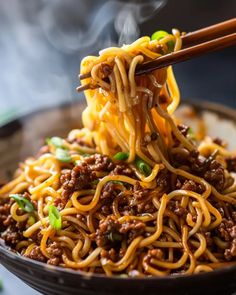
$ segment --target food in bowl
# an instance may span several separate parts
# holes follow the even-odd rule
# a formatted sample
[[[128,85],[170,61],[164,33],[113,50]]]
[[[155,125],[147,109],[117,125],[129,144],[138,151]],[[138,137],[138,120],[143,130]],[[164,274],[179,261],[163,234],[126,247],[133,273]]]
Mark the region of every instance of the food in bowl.
[[[132,277],[153,276],[160,276],[206,272],[235,263],[236,251],[236,218],[235,207],[236,185],[235,181],[236,163],[236,153],[228,150],[227,145],[222,139],[206,137],[203,123],[200,119],[197,130],[182,124],[181,119],[174,116],[180,100],[179,91],[171,67],[160,69],[148,75],[135,76],[136,66],[181,48],[180,32],[174,29],[172,34],[161,31],[154,33],[152,40],[148,37],[142,37],[130,45],[125,45],[120,48],[109,48],[102,51],[98,57],[86,57],[81,64],[81,74],[87,77],[82,83],[91,85],[85,92],[87,106],[82,115],[84,128],[70,131],[67,138],[53,137],[46,139],[46,143],[35,157],[30,157],[20,164],[12,180],[0,188],[0,224],[1,236],[9,246],[23,256],[45,263],[92,273],[100,273],[108,276],[117,275]]]

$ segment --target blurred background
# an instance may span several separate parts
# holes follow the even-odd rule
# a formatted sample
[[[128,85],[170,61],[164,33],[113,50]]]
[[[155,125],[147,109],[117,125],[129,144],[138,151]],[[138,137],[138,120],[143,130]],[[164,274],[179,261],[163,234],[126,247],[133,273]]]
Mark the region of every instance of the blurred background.
[[[45,107],[57,105],[66,102],[72,102],[82,98],[82,94],[77,94],[75,89],[78,84],[77,76],[82,58],[89,54],[96,54],[101,48],[130,42],[143,35],[150,35],[158,29],[171,30],[174,26],[184,31],[190,31],[234,17],[236,13],[236,0],[230,0],[146,0],[120,1],[90,0],[23,0],[0,1],[0,65],[1,69],[0,90],[0,125],[15,116]],[[232,107],[236,107],[236,69],[235,65],[236,57],[235,48],[231,48],[215,53],[174,66],[183,99],[196,98],[218,102],[222,102]]]
[[[0,126],[15,117],[36,110],[65,103],[72,103],[83,98],[83,94],[77,94],[75,88],[79,83],[77,78],[81,60],[86,55],[95,54],[104,47],[131,42],[142,35],[150,35],[155,31],[161,29],[169,31],[174,27],[184,31],[190,31],[228,19],[236,16],[236,0],[230,0],[141,0],[131,1],[101,0],[9,0],[0,2],[0,66],[1,70],[0,87]],[[234,47],[180,64],[174,67],[183,99],[199,99],[222,103],[232,107],[236,108],[236,51]],[[4,288],[1,294],[6,295],[20,294],[31,295],[38,294],[0,267],[0,277],[3,281]]]

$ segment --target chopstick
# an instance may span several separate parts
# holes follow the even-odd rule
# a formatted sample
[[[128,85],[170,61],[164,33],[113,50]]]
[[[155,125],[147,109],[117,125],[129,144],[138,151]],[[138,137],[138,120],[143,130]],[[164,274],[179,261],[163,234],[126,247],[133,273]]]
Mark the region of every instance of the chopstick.
[[[235,18],[189,33],[185,35],[181,36],[183,44],[183,48],[179,51],[168,54],[160,57],[155,60],[142,64],[137,67],[135,74],[140,75],[149,73],[157,69],[188,60],[192,58],[218,50],[231,46],[236,45],[236,18]],[[77,87],[77,91],[82,91],[93,88],[98,88],[99,85],[92,86],[89,84]],[[79,75],[80,80],[82,80],[90,77],[92,73],[87,73]]]
[[[136,75],[140,75],[147,74],[155,70],[171,65],[178,63],[209,53],[231,46],[236,45],[236,33],[229,35],[206,42],[175,52],[162,56],[155,60],[143,64],[138,67],[135,73]]]
[[[222,37],[236,32],[236,18],[232,18],[232,19],[210,26],[197,30],[193,32],[189,32],[185,35],[182,36],[182,48],[186,48],[188,46],[192,46],[198,44],[196,43],[204,42],[212,40],[216,38]]]

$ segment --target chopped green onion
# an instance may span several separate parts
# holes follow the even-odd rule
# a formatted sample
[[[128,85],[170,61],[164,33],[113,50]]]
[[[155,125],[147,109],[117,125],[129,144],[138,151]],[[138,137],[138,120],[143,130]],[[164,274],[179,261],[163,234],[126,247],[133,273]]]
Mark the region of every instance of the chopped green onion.
[[[168,32],[167,32],[163,30],[159,30],[159,31],[154,32],[151,37],[151,40],[158,40],[158,41],[163,38],[169,35]]]
[[[13,198],[18,205],[20,209],[24,210],[25,212],[30,213],[34,211],[34,207],[32,203],[27,199],[21,195],[19,194],[12,194],[8,196],[11,198]]]
[[[152,40],[158,40],[158,41],[169,35],[169,33],[163,30],[159,30],[152,34],[151,39]],[[174,41],[169,41],[167,42],[168,48],[168,52],[172,52],[174,49],[175,44]]]
[[[72,159],[71,158],[67,150],[65,150],[61,148],[57,148],[55,154],[57,159],[62,162],[71,162]]]
[[[85,153],[81,153],[81,156],[85,158],[91,156],[91,154]]]
[[[108,239],[112,242],[122,241],[122,235],[117,232],[110,232],[108,235]]]
[[[124,183],[120,181],[115,180],[111,180],[113,181],[109,181],[115,184],[123,185]]]
[[[99,183],[99,179],[97,179],[91,182],[92,185],[97,185]]]
[[[113,159],[116,160],[123,161],[128,159],[129,155],[129,153],[121,152],[119,152],[113,156]]]
[[[137,157],[136,156],[135,162],[136,166],[140,172],[146,176],[150,175],[152,171],[151,167],[144,161],[141,158]]]
[[[45,142],[47,145],[51,144],[51,138],[47,138],[46,137]]]
[[[187,133],[189,135],[194,135],[194,132],[192,128],[190,126]]]
[[[65,148],[64,143],[62,138],[58,137],[52,137],[51,140],[51,145],[52,143],[55,147],[60,148]]]
[[[48,209],[49,218],[50,224],[54,229],[59,230],[61,229],[62,225],[62,220],[61,215],[57,208],[53,205],[50,205]]]
[[[59,148],[65,148],[65,146],[62,138],[58,137],[54,136],[56,137],[48,138],[46,139],[46,143],[48,144],[52,144],[54,147]]]

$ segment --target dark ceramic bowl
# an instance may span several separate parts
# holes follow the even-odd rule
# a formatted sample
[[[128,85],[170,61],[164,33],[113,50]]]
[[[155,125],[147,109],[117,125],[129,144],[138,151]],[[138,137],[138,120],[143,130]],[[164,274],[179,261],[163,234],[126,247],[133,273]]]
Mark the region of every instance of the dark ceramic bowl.
[[[80,272],[51,266],[21,257],[8,249],[0,239],[0,263],[30,286],[44,294],[57,295],[67,295],[84,294],[88,295],[113,294],[137,294],[154,294],[158,295],[181,294],[233,294],[236,290],[236,267],[229,267],[209,273],[203,273],[195,275],[181,276],[175,276],[160,278],[139,278],[141,279],[113,277],[109,278],[99,275],[90,275]],[[71,128],[78,127],[81,123],[79,119],[81,114],[82,104],[61,107],[57,109],[49,109],[25,116],[6,125],[0,128],[0,180],[5,181],[16,167],[18,161],[29,155],[36,153],[38,149],[43,142],[43,138],[53,135],[66,135]],[[211,136],[218,136],[229,141],[232,148],[236,148],[236,111],[218,105],[200,102],[202,103],[190,103],[206,121],[208,131]],[[189,121],[188,112],[182,108],[179,112],[185,122]],[[191,119],[193,125],[197,122]]]

